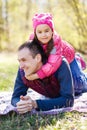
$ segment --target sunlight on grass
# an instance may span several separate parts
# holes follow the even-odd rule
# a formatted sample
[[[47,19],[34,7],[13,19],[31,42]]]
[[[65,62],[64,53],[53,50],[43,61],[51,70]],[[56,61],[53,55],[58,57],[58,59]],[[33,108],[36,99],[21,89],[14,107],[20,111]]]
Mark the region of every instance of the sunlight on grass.
[[[13,53],[7,53],[3,52],[5,53],[0,53],[0,63],[8,63],[6,64],[13,62],[14,64],[16,60],[17,62],[17,54]]]
[[[18,66],[17,58],[16,54],[6,53],[1,53],[0,56],[0,91],[11,91],[13,88],[16,75]]]
[[[83,116],[85,115],[81,113],[75,112],[73,112],[69,113],[71,112],[66,112],[63,117],[63,118],[60,117],[61,113],[53,117],[55,118],[53,118],[52,122],[51,121],[51,124],[47,122],[48,124],[46,126],[42,127],[41,126],[39,130],[86,130],[87,128],[87,118],[87,114],[85,114],[86,116]],[[53,119],[54,121],[55,119],[55,123],[52,123],[53,122]]]

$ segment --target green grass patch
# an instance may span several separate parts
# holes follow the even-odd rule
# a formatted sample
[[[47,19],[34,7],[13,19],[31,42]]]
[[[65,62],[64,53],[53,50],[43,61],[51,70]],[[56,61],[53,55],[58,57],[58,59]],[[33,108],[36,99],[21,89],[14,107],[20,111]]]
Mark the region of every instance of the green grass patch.
[[[30,115],[29,113],[22,115],[17,115],[14,113],[9,114],[5,116],[2,116],[0,119],[0,130],[28,130],[87,130],[87,114],[75,112],[67,112],[65,113],[60,113],[56,115]]]
[[[0,54],[0,91],[11,91],[13,88],[16,75],[17,71],[18,65],[16,57],[16,54]]]

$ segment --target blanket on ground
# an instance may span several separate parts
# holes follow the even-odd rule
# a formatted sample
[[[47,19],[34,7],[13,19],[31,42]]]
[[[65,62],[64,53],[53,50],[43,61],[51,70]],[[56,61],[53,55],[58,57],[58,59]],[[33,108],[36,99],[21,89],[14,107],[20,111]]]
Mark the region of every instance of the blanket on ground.
[[[87,92],[85,93],[84,93],[81,95],[77,97],[75,97],[75,102],[73,107],[62,108],[58,109],[54,109],[47,111],[41,111],[39,112],[35,110],[33,110],[29,113],[34,114],[38,114],[36,113],[41,114],[53,114],[53,115],[63,112],[74,111],[83,112],[87,112]],[[16,107],[12,106],[11,103],[11,99],[12,93],[10,92],[1,92],[0,95],[0,115],[5,115],[10,112],[13,111],[17,112]],[[39,95],[35,92],[29,92],[29,97],[30,95],[32,99],[33,96],[33,99],[37,99],[40,98],[41,95]]]

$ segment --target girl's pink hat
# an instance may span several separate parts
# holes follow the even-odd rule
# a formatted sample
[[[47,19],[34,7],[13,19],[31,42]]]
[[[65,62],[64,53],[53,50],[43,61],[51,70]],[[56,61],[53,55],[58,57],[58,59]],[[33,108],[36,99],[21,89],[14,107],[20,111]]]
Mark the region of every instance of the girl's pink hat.
[[[32,20],[33,22],[34,33],[36,31],[36,27],[41,24],[47,24],[52,30],[53,32],[54,30],[54,25],[52,19],[52,15],[49,13],[42,13],[38,14],[35,14]]]

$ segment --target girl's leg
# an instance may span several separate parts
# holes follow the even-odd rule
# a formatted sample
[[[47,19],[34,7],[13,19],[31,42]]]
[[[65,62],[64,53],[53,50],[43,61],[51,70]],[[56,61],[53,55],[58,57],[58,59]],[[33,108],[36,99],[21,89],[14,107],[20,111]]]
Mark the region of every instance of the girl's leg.
[[[79,95],[80,94],[84,91],[87,91],[87,76],[84,72],[79,64],[77,59],[75,58],[71,64],[70,65],[71,70],[73,78],[74,86],[75,91],[75,95]]]

